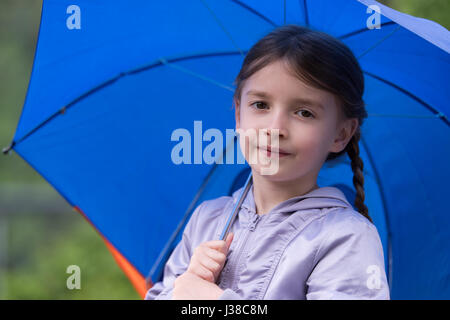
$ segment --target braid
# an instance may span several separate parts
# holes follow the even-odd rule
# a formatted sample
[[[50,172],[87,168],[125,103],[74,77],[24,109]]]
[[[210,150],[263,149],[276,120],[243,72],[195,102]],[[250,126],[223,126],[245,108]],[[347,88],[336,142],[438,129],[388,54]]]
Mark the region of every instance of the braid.
[[[368,209],[364,202],[365,197],[364,188],[363,162],[359,155],[359,142],[361,134],[360,132],[360,128],[358,127],[350,141],[346,149],[348,155],[351,160],[351,167],[354,174],[353,179],[353,183],[357,192],[355,200],[355,205],[359,212],[371,222],[374,223],[368,213]]]

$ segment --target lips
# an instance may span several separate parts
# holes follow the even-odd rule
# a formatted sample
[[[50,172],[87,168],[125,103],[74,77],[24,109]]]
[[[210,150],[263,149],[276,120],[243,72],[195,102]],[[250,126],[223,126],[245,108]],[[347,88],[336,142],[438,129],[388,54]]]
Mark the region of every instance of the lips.
[[[267,150],[270,152],[283,154],[287,155],[291,154],[290,153],[280,148],[276,149],[278,148],[272,148],[269,146],[267,146]]]
[[[288,155],[292,154],[288,152],[283,149],[279,148],[273,148],[269,146],[265,147],[267,148],[261,148],[257,147],[261,150],[265,151],[269,153],[277,153],[281,155]]]

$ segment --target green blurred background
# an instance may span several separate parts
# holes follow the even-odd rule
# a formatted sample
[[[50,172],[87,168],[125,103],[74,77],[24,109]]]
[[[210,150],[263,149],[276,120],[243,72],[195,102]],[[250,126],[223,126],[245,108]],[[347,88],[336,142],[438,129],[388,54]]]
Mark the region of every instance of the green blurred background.
[[[9,155],[0,154],[0,299],[141,299],[116,263],[99,235],[80,214],[74,211],[45,180],[12,151]],[[25,97],[32,66],[39,25],[42,1],[32,0],[0,0],[0,148],[6,147],[12,140]],[[450,25],[450,0],[386,0],[380,2],[402,12],[435,21],[448,29]],[[70,274],[65,272],[69,265],[78,265],[81,270],[81,289],[67,290],[66,281]]]

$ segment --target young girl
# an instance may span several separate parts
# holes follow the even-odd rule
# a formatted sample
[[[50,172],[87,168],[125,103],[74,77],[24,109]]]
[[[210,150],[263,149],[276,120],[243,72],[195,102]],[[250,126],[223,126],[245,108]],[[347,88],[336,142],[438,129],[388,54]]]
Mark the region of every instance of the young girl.
[[[147,292],[146,299],[389,299],[389,289],[386,278],[382,245],[376,228],[373,224],[364,203],[363,164],[359,154],[360,127],[367,116],[363,100],[364,80],[359,64],[350,50],[340,41],[324,33],[293,25],[287,25],[274,30],[255,44],[248,53],[236,79],[235,104],[236,129],[270,132],[277,130],[279,148],[265,148],[257,141],[249,141],[248,150],[240,144],[247,161],[251,149],[269,157],[278,156],[279,167],[275,174],[266,175],[261,173],[262,163],[250,164],[253,184],[246,197],[225,241],[215,240],[219,238],[227,219],[243,188],[235,191],[231,197],[225,196],[202,202],[195,210],[186,226],[181,240],[166,263],[163,280],[157,283]],[[317,181],[318,174],[324,162],[344,154],[348,153],[354,175],[353,181],[356,191],[355,210],[340,189],[333,187],[318,187]]]

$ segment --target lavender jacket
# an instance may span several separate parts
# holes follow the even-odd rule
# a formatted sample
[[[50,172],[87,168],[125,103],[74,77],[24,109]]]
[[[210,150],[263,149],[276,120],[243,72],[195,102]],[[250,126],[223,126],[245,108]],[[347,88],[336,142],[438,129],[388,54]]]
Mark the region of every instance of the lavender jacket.
[[[226,300],[245,299],[249,300],[264,299],[278,300],[285,299],[293,300],[302,299],[389,299],[390,295],[385,270],[382,245],[376,227],[354,209],[340,190],[334,187],[321,187],[301,196],[294,197],[280,203],[268,213],[263,215],[256,214],[252,185],[231,228],[234,236],[224,267],[217,283],[224,291],[219,299]],[[145,300],[171,299],[174,280],[187,270],[193,250],[201,243],[219,238],[229,215],[243,188],[233,192],[232,197],[226,196],[202,202],[194,211],[184,230],[181,240],[172,253],[165,266],[163,280],[154,284],[147,292]]]

